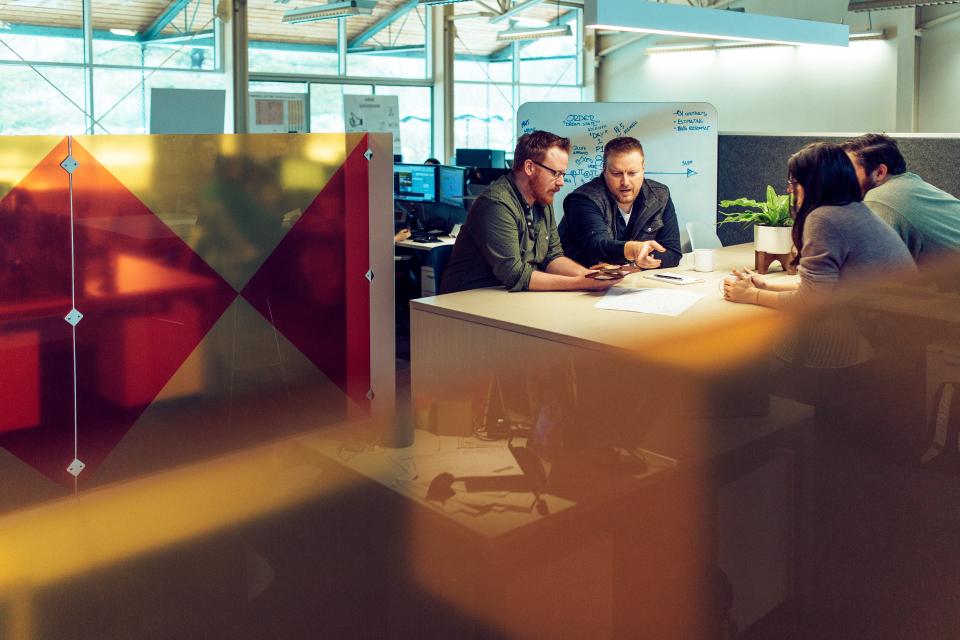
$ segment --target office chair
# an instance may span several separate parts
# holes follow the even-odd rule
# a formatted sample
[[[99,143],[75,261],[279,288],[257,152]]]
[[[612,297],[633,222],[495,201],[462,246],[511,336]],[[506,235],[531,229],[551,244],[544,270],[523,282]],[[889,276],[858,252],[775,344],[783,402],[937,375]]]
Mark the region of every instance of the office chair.
[[[721,248],[722,244],[716,232],[715,225],[702,222],[687,222],[685,225],[690,241],[692,250],[713,248],[714,249]]]
[[[434,270],[434,275],[437,292],[438,294],[440,290],[442,276],[448,262],[452,254],[453,248],[453,244],[437,247],[430,251],[430,263]]]

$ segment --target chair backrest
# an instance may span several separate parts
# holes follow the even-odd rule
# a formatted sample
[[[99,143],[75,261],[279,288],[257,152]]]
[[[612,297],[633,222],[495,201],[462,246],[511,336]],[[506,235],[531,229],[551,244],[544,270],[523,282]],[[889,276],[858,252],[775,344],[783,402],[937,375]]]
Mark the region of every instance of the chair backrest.
[[[687,222],[685,226],[690,240],[692,250],[712,248],[721,248],[722,244],[716,232],[716,227],[707,223],[701,222]]]
[[[437,291],[440,292],[440,285],[444,270],[451,256],[453,249],[453,244],[436,247],[430,251],[430,261],[434,271],[434,275]]]

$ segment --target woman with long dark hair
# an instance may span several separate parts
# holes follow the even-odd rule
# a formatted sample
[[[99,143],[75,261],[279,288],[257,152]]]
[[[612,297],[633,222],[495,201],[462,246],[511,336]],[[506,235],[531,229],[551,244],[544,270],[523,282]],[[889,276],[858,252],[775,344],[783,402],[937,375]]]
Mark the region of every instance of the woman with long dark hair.
[[[855,170],[849,158],[840,146],[828,143],[814,143],[804,147],[788,160],[788,190],[792,195],[793,239],[798,252],[794,262],[799,263],[800,283],[768,283],[762,278],[748,271],[734,271],[735,278],[724,281],[724,297],[732,302],[756,304],[776,308],[803,304],[830,293],[848,281],[875,278],[884,273],[902,273],[916,269],[906,246],[896,233],[864,204]]]

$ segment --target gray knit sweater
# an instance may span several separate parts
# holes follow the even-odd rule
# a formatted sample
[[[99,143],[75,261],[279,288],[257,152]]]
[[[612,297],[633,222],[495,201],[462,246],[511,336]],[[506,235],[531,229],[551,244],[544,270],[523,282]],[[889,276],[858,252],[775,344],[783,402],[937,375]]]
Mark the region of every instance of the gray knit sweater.
[[[851,282],[862,284],[866,281],[877,281],[890,276],[913,272],[916,268],[906,246],[897,234],[863,203],[857,202],[842,206],[823,206],[811,211],[804,225],[802,255],[799,266],[800,284],[799,290],[779,293],[778,307],[800,305],[812,298],[827,295]]]

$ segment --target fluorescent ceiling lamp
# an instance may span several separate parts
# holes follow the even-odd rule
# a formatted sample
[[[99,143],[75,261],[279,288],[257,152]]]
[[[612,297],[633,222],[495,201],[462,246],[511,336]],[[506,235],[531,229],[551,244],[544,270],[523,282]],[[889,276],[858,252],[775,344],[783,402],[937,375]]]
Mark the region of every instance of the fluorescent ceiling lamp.
[[[505,29],[497,33],[497,41],[513,41],[528,40],[551,37],[572,36],[572,31],[570,25],[552,25],[545,27],[521,29]]]
[[[468,0],[419,0],[419,6],[425,6],[440,5],[451,4],[467,1]]]
[[[849,33],[849,40],[852,41],[877,40],[882,40],[887,38],[887,34],[886,30],[871,30],[873,31],[853,32]]]
[[[586,27],[598,30],[621,31],[750,42],[798,45],[805,44],[848,46],[849,27],[845,25],[688,6],[637,1],[625,2],[618,0],[586,0],[584,7],[584,23]]]
[[[112,28],[108,30],[111,34],[119,36],[137,36],[137,31],[130,29],[116,28]]]
[[[848,11],[853,12],[858,12],[878,10],[925,7],[932,6],[954,4],[960,2],[960,0],[918,0],[914,1],[900,0],[865,0],[857,1],[851,0],[848,5]]]
[[[700,51],[714,51],[732,49],[789,46],[776,43],[750,42],[722,41],[709,41],[700,43],[682,44],[665,44],[661,46],[647,47],[644,52],[648,54],[669,53],[676,53]],[[876,30],[852,33],[848,36],[850,41],[882,40],[887,38],[886,30]]]
[[[376,5],[376,0],[344,0],[289,10],[284,13],[282,22],[292,24],[346,17],[363,14],[370,15]]]

